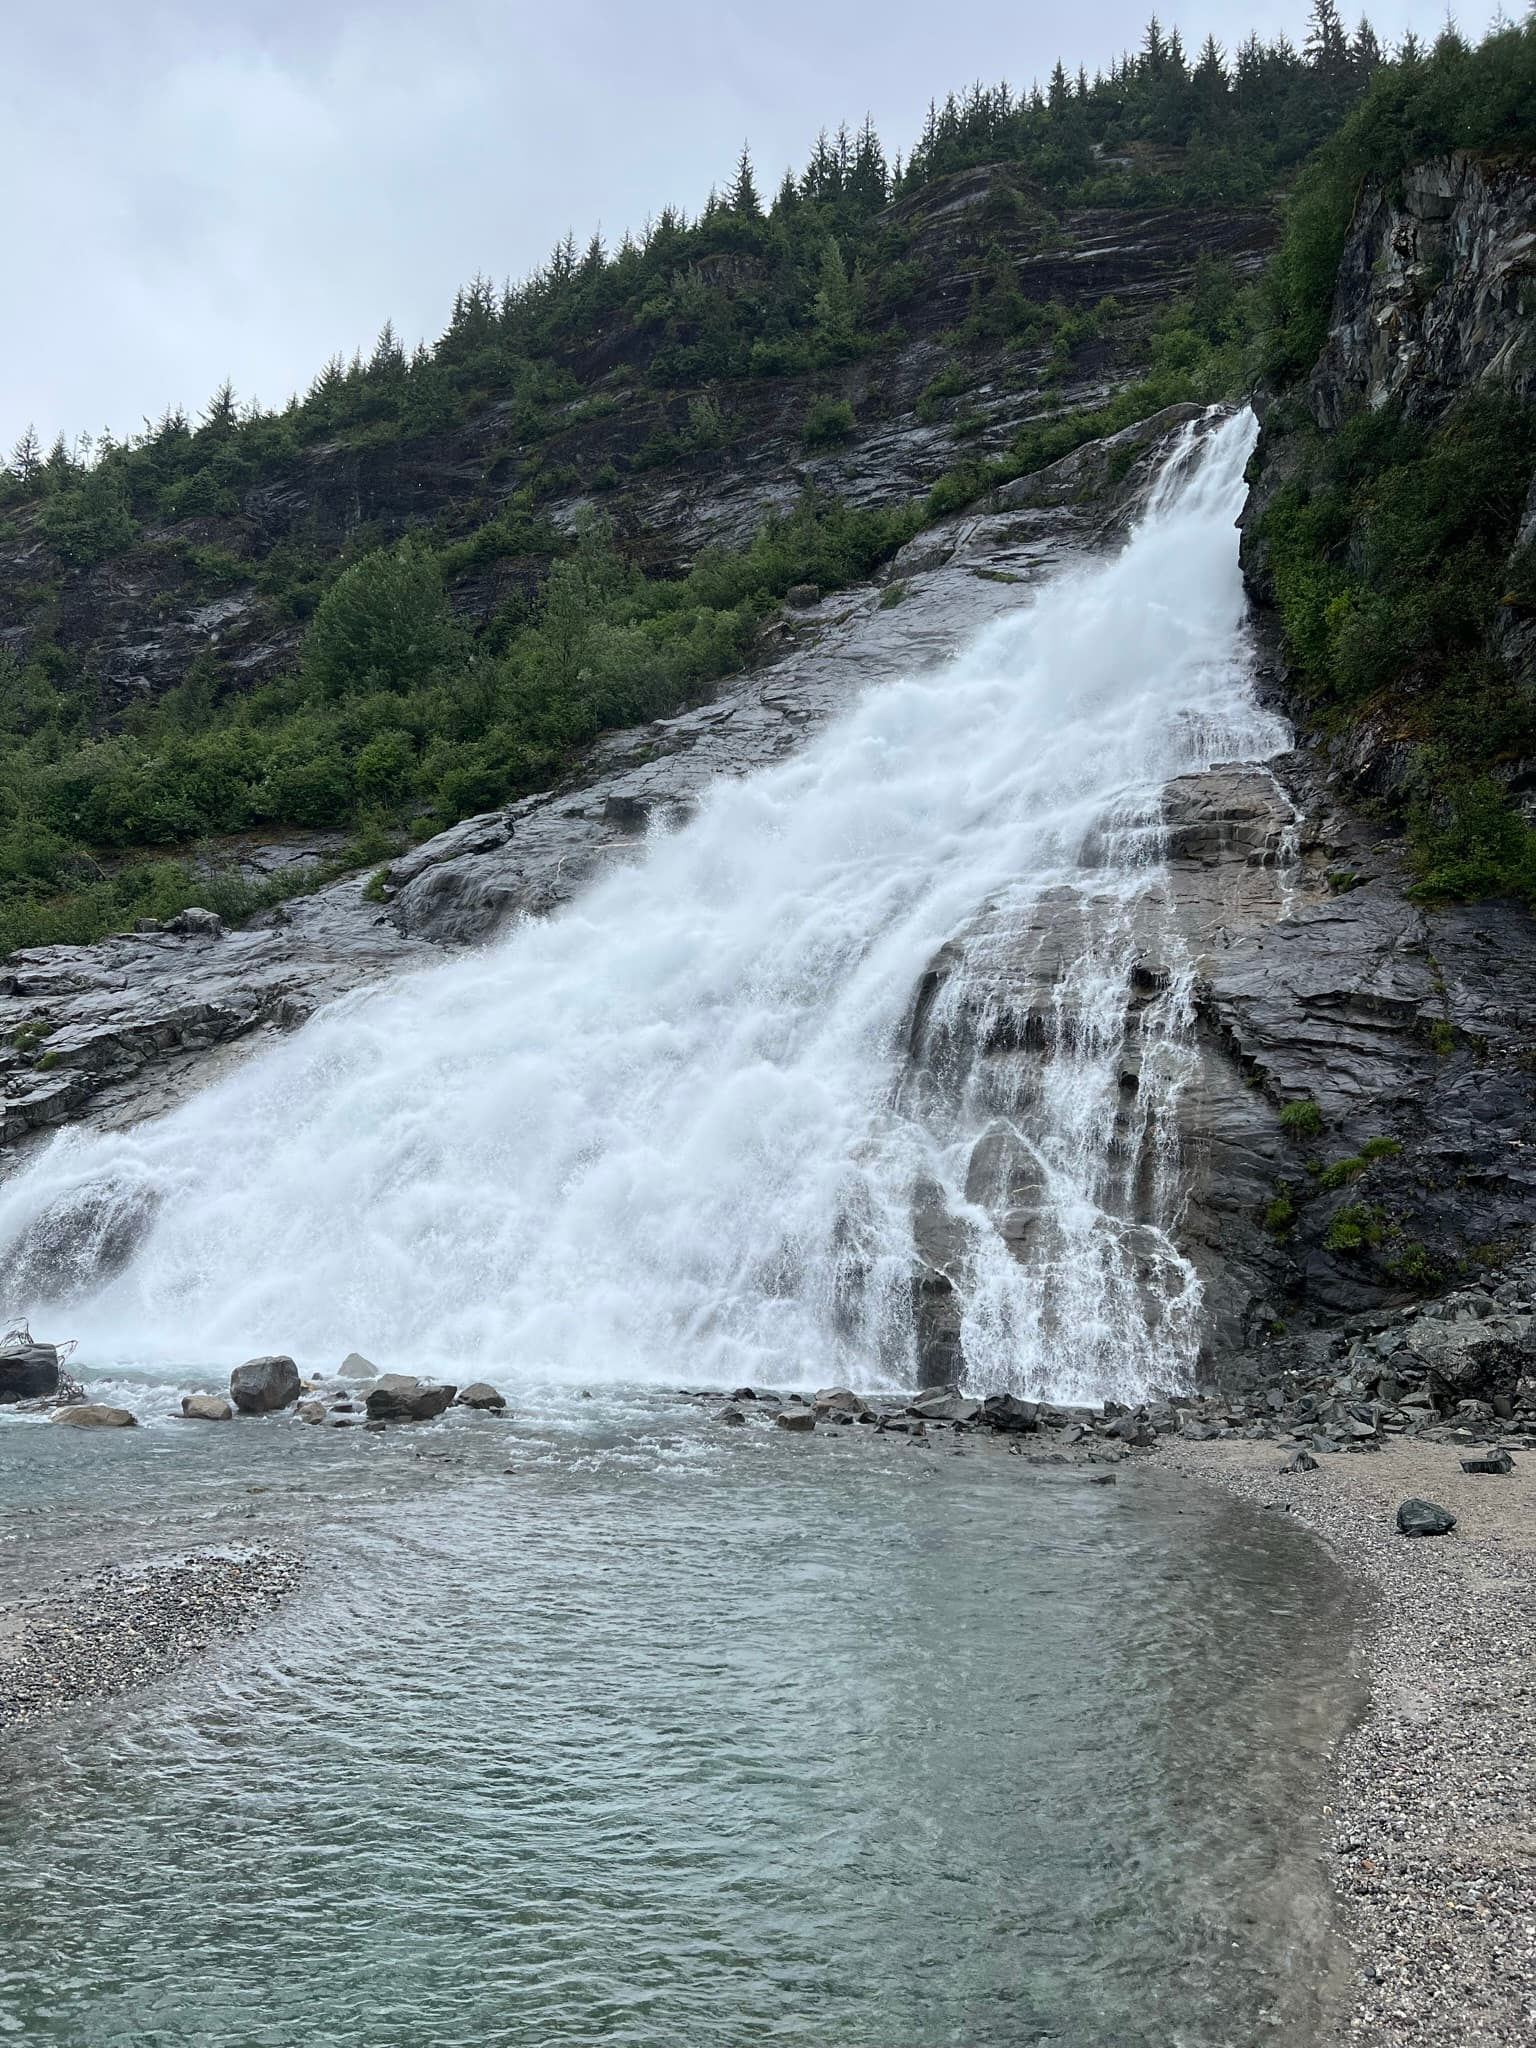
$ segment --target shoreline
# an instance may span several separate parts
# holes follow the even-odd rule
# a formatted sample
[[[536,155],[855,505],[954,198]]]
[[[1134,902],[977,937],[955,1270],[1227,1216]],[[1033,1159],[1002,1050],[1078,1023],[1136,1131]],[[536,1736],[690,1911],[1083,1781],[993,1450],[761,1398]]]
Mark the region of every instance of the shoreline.
[[[1319,1833],[1334,1896],[1337,1930],[1354,1956],[1350,1994],[1324,2043],[1361,2048],[1529,2048],[1536,2026],[1536,1478],[1522,1458],[1508,1477],[1465,1475],[1455,1444],[1395,1443],[1368,1455],[1327,1458],[1312,1472],[1285,1472],[1281,1445],[1263,1440],[1193,1442],[1164,1437],[1149,1464],[1285,1514],[1322,1539],[1343,1569],[1373,1598],[1364,1638],[1369,1694],[1364,1714],[1338,1745]],[[1397,1505],[1414,1495],[1434,1500],[1459,1516],[1456,1532],[1441,1538],[1409,1539],[1394,1527]]]
[[[206,1549],[161,1561],[106,1565],[94,1571],[67,1576],[0,1613],[0,1735],[35,1727],[75,1709],[138,1693],[211,1652],[255,1631],[298,1589],[306,1567],[301,1555],[263,1547],[240,1552]]]

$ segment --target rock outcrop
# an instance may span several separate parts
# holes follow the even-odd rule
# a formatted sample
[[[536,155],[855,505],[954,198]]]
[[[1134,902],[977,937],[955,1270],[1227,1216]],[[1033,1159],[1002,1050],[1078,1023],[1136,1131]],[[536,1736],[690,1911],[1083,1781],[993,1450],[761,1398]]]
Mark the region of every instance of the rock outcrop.
[[[0,1405],[51,1397],[58,1392],[60,1383],[60,1362],[58,1348],[50,1344],[36,1344],[28,1340],[10,1343],[0,1349]]]

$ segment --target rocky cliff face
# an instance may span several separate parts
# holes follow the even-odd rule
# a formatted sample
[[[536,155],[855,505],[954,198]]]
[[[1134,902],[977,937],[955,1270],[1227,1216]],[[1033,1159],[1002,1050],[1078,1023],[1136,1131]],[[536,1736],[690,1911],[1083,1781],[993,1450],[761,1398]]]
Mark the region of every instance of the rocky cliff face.
[[[1372,185],[1362,193],[1340,265],[1327,343],[1308,383],[1313,418],[1326,430],[1333,430],[1362,405],[1374,410],[1395,399],[1420,420],[1436,422],[1459,397],[1480,385],[1497,387],[1527,402],[1536,396],[1536,181],[1527,162],[1488,161],[1459,153],[1411,167],[1393,192]]]

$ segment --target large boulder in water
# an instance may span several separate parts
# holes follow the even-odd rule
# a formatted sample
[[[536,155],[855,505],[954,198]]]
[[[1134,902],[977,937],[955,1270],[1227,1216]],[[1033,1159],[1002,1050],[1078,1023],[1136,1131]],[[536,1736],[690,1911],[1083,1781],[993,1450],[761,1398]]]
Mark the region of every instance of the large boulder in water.
[[[487,1382],[475,1382],[464,1388],[457,1394],[457,1405],[481,1411],[501,1413],[507,1405],[505,1398],[497,1388]]]
[[[277,1411],[290,1405],[297,1400],[301,1391],[300,1377],[294,1360],[282,1355],[271,1355],[253,1359],[236,1368],[231,1376],[230,1391],[235,1407],[245,1414],[259,1414]]]
[[[56,1346],[25,1341],[8,1344],[0,1349],[0,1405],[57,1394],[59,1386],[59,1355]]]
[[[100,1403],[87,1403],[61,1407],[54,1413],[52,1420],[57,1424],[80,1428],[119,1428],[136,1426],[137,1418],[129,1411],[123,1408]]]
[[[181,1410],[184,1418],[217,1421],[227,1421],[233,1418],[230,1404],[221,1397],[203,1394],[192,1394],[181,1397]]]
[[[404,1374],[387,1374],[368,1392],[366,1405],[369,1418],[375,1421],[428,1420],[440,1415],[453,1401],[457,1390],[453,1385],[439,1385]]]

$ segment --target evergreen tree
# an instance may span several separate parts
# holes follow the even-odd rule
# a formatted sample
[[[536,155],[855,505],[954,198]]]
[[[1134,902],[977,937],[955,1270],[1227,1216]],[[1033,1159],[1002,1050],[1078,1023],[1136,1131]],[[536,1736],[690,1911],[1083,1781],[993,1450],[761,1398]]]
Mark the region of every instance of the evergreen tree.
[[[757,189],[748,145],[744,143],[728,198],[729,211],[743,218],[755,220],[762,218],[762,207]]]
[[[1350,58],[1355,71],[1364,79],[1368,79],[1384,62],[1384,53],[1375,31],[1368,18],[1362,16],[1350,47]]]
[[[1350,60],[1348,39],[1343,27],[1335,0],[1313,0],[1308,32],[1304,47],[1305,56],[1313,68],[1328,74],[1338,74],[1348,70]]]
[[[43,467],[42,449],[34,425],[29,423],[13,449],[9,465],[13,473],[25,484],[30,486],[40,477]]]

